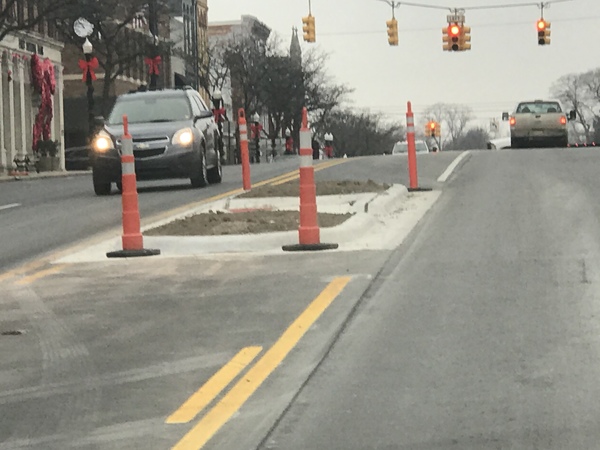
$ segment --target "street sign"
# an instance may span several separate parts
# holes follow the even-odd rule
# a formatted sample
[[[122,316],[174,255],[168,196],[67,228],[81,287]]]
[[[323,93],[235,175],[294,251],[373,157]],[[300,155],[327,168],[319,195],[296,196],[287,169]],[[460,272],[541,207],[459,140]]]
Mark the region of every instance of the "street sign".
[[[447,22],[450,23],[464,23],[465,19],[465,16],[462,14],[455,14],[451,15],[447,15]]]

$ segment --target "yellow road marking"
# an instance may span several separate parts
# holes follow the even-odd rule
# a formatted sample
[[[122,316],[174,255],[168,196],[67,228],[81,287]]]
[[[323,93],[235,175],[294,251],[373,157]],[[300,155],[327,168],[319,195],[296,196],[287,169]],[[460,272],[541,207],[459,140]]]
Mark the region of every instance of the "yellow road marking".
[[[219,395],[224,388],[248,366],[261,351],[262,347],[258,346],[256,347],[247,347],[241,350],[224,366],[217,372],[197,391],[173,413],[168,417],[165,423],[172,424],[176,424],[187,423],[194,419],[203,409]]]
[[[271,178],[267,180],[264,180],[260,182],[254,183],[252,186],[256,187],[272,183],[284,178],[289,178],[287,177],[294,176],[297,172],[297,168],[296,170],[284,173],[284,174]]]
[[[40,271],[36,273],[18,280],[15,284],[20,285],[24,285],[33,283],[33,282],[42,278],[56,273],[63,269],[65,266],[63,263],[62,265],[58,265],[48,269]]]
[[[298,174],[294,174],[296,175],[286,178],[285,178],[276,182],[271,183],[272,186],[277,186],[299,178],[299,176]]]
[[[333,280],[312,302],[304,311],[289,327],[266,353],[200,421],[174,446],[171,450],[200,450],[220,428],[230,419],[284,359],[311,326],[341,292],[351,279],[350,277],[338,277]]]
[[[314,167],[314,173],[324,169],[346,162],[346,160],[340,160],[338,161],[333,161],[321,164]],[[277,186],[293,180],[299,178],[299,172],[295,172],[294,174],[286,178],[281,179],[277,181],[270,183],[273,186]]]

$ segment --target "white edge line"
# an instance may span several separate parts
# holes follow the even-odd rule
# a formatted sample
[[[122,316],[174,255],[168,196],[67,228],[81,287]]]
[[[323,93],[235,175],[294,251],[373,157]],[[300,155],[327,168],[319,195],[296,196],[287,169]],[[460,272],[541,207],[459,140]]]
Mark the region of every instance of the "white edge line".
[[[18,207],[22,205],[19,203],[12,203],[14,204],[9,204],[0,206],[0,210],[3,210]]]
[[[453,161],[442,174],[438,177],[437,181],[440,182],[445,182],[449,177],[452,173],[456,167],[465,156],[471,152],[468,150],[466,150],[456,157]]]

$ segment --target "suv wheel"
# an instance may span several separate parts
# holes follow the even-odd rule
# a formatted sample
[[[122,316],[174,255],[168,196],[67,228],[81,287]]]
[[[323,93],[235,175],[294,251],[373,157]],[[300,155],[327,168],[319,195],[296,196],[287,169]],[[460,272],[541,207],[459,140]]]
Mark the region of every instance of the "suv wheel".
[[[197,188],[205,187],[208,183],[208,177],[206,165],[206,155],[203,148],[202,150],[201,157],[199,165],[195,171],[195,174],[190,178],[192,187]]]
[[[208,170],[207,175],[208,182],[212,184],[219,183],[222,181],[222,165],[221,161],[220,152],[217,152],[216,165],[212,169]]]
[[[110,195],[111,191],[111,182],[105,180],[100,177],[98,173],[94,169],[93,174],[93,185],[95,194],[99,196],[103,196]]]

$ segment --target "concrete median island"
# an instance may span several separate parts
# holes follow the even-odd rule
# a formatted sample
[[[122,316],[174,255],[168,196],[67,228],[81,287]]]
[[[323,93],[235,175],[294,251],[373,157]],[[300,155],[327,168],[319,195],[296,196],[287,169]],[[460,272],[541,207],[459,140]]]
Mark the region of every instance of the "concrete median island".
[[[262,185],[228,200],[220,207],[182,217],[154,228],[147,229],[144,234],[150,236],[215,236],[265,233],[297,230],[299,225],[299,196],[299,180],[293,180],[280,184]],[[318,215],[319,227],[326,228],[340,225],[354,215],[352,208],[361,198],[366,201],[375,194],[386,191],[391,186],[370,181],[325,181],[316,183]],[[322,206],[323,212],[319,211]]]

